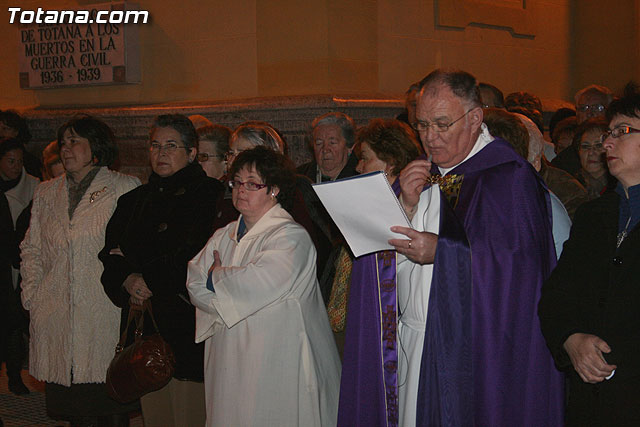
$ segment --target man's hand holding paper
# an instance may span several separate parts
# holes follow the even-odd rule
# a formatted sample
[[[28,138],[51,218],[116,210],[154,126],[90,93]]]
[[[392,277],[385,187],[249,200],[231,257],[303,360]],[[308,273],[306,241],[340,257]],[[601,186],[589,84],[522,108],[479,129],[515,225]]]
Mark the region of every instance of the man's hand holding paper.
[[[411,228],[399,226],[393,226],[390,231],[403,234],[407,236],[410,240],[402,239],[390,239],[389,244],[393,246],[397,252],[405,256],[415,263],[423,265],[433,263],[438,239],[438,235],[427,232],[420,232]]]

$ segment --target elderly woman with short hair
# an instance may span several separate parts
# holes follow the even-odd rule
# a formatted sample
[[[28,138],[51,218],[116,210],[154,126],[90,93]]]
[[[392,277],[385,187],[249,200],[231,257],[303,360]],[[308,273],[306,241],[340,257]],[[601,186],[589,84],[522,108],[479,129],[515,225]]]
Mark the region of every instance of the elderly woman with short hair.
[[[183,115],[163,115],[156,118],[150,132],[150,159],[153,172],[148,183],[122,196],[107,228],[105,245],[99,256],[104,265],[102,280],[105,291],[114,304],[123,308],[121,330],[125,327],[130,309],[148,300],[152,301],[153,312],[161,335],[173,350],[176,360],[174,378],[163,388],[140,398],[145,426],[167,426],[200,425],[204,424],[203,346],[194,344],[195,322],[195,308],[190,304],[185,286],[188,262],[204,245],[211,234],[216,202],[222,189],[222,183],[207,176],[196,159],[197,133],[191,122]],[[148,318],[145,324],[146,332],[154,331]]]
[[[395,313],[397,309],[395,284],[390,288],[381,273],[383,264],[395,271],[396,255],[394,251],[382,251],[354,259],[351,275],[351,285],[348,291],[348,306],[346,314],[346,328],[341,385],[341,399],[339,415],[339,425],[387,425],[387,415],[394,411],[392,402],[387,400],[384,390],[384,378],[376,377],[379,383],[362,383],[360,379],[371,374],[364,364],[359,363],[359,359],[366,354],[369,362],[366,366],[376,365],[383,366],[389,359],[391,352],[389,337],[390,330],[384,327],[396,324]],[[357,167],[360,173],[383,171],[397,196],[400,192],[399,172],[420,155],[419,144],[412,129],[404,123],[394,120],[374,119],[365,127],[358,131],[355,150],[360,153],[360,160]],[[359,407],[352,406],[354,396],[358,396],[357,400],[365,405]],[[391,332],[393,345],[396,346],[395,332]],[[394,318],[384,317],[385,313]],[[366,405],[367,411],[360,410]]]
[[[262,145],[239,154],[233,163],[229,174],[234,206],[240,213],[239,219],[216,231],[204,249],[190,262],[187,286],[192,301],[197,307],[196,341],[206,343],[205,377],[207,400],[207,426],[335,426],[338,395],[340,364],[319,290],[315,270],[315,249],[308,234],[283,207],[291,203],[295,186],[293,166],[282,154]]]
[[[312,123],[312,133],[311,144],[314,154],[314,160],[298,167],[298,173],[308,177],[312,182],[317,183],[343,178],[356,175],[355,167],[358,159],[351,153],[355,142],[356,127],[352,118],[342,112],[329,112],[314,119]]]
[[[73,426],[96,425],[128,425],[128,412],[137,407],[137,402],[132,405],[121,405],[109,398],[105,386],[106,373],[119,337],[120,309],[111,303],[101,287],[100,278],[103,269],[97,255],[104,243],[106,226],[120,196],[139,185],[139,180],[108,169],[116,158],[117,152],[113,134],[106,124],[95,118],[85,116],[70,120],[58,129],[58,143],[66,173],[60,177],[41,183],[35,191],[29,229],[21,246],[22,303],[30,314],[30,335],[29,372],[36,378],[44,382],[47,411],[51,417],[69,420]]]
[[[257,146],[265,146],[273,150],[281,153],[287,156],[287,148],[286,144],[278,132],[269,123],[258,121],[250,121],[241,124],[235,129],[230,138],[230,150],[227,157],[227,160],[230,166],[236,156],[241,152]]]
[[[569,373],[569,386],[566,426],[640,426],[640,289],[639,285],[640,221],[640,92],[635,85],[628,85],[623,97],[612,102],[607,112],[608,127],[599,139],[605,151],[609,171],[619,181],[616,188],[581,206],[576,213],[569,240],[565,244],[563,253],[555,269],[543,286],[539,308],[542,331],[557,365]]]
[[[225,126],[219,125],[207,125],[197,129],[198,139],[198,150],[197,159],[205,172],[210,177],[221,181],[226,172],[226,165],[225,158],[229,149],[229,139],[231,135],[231,130]]]
[[[577,128],[573,140],[573,145],[577,148],[581,167],[575,176],[587,190],[588,200],[591,200],[600,196],[609,186],[614,187],[615,181],[608,172],[605,154],[605,150],[599,137],[608,129],[608,125],[607,121],[601,118],[592,118],[581,123]]]

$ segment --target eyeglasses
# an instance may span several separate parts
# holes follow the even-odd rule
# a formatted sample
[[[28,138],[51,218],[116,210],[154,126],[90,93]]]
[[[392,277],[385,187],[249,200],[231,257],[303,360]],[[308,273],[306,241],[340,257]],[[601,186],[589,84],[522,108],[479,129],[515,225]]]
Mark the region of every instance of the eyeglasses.
[[[226,157],[226,153],[225,155],[215,155],[207,153],[198,153],[196,159],[200,162],[205,162],[209,160],[211,158],[220,158],[224,159]]]
[[[240,189],[243,185],[245,189],[249,191],[257,191],[266,187],[268,186],[265,184],[260,184],[252,182],[244,182],[237,180],[231,180],[228,184],[231,189]]]
[[[474,109],[472,108],[465,113],[457,119],[447,124],[439,122],[435,122],[431,123],[426,121],[422,121],[418,120],[410,125],[418,132],[426,132],[428,129],[433,127],[434,131],[439,133],[446,132],[452,126],[464,117]]]
[[[597,112],[604,112],[606,108],[604,105],[600,104],[582,104],[577,106],[577,110],[581,112],[586,112],[590,111]]]
[[[164,151],[169,154],[171,154],[175,152],[178,148],[189,148],[185,146],[180,146],[175,143],[168,143],[163,145],[158,143],[151,143],[150,147],[150,151],[153,152],[160,152]]]
[[[600,151],[604,148],[602,143],[598,143],[590,144],[584,143],[579,145],[579,149],[586,151]]]
[[[231,163],[233,159],[245,150],[240,150],[242,151],[229,151],[224,154],[224,160],[228,162],[229,163]]]
[[[615,139],[627,134],[634,133],[640,133],[640,129],[633,128],[628,126],[619,126],[611,130],[608,130],[602,134],[600,138],[600,142],[603,143],[610,137]]]

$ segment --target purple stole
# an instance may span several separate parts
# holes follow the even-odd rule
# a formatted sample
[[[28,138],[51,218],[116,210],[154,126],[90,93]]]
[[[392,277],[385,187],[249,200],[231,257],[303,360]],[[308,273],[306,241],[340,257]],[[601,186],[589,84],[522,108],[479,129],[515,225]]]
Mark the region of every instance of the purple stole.
[[[398,426],[397,361],[397,340],[396,336],[397,316],[396,251],[383,251],[362,256],[354,260],[351,277],[351,287],[348,301],[347,320],[338,419],[337,426]],[[392,186],[397,196],[400,191],[398,179]]]
[[[353,263],[351,289],[348,303],[346,336],[343,362],[338,420],[338,426],[398,426],[397,384],[397,363],[398,357],[396,331],[397,319],[396,252],[386,251],[357,258]],[[429,425],[457,425],[471,413],[470,398],[471,391],[470,334],[470,314],[461,312],[463,306],[455,301],[459,298],[468,301],[470,294],[470,258],[464,232],[441,192],[441,203],[444,209],[440,219],[440,233],[434,269],[434,279],[439,278],[437,289],[432,285],[429,307],[440,307],[427,324],[427,337],[425,346],[429,362],[421,373],[434,379],[425,383],[435,387],[428,394],[434,397],[431,404],[424,406],[430,419],[438,418],[438,422]],[[393,188],[399,194],[399,184],[397,180]]]
[[[383,367],[382,371],[385,397],[387,427],[394,427],[398,425],[398,397],[397,368],[398,362],[397,339],[397,310],[396,251],[383,251],[375,254],[378,277],[377,282],[382,320],[380,326],[382,333],[382,346],[381,350]]]

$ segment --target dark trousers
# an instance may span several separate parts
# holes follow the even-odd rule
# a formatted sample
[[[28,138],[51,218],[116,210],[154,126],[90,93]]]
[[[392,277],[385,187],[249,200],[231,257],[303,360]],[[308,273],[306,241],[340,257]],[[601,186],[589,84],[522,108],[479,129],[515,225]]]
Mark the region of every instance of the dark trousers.
[[[2,320],[1,346],[4,360],[6,362],[8,378],[19,377],[25,358],[25,347],[24,336],[28,329],[28,319],[26,313],[23,309],[21,303],[19,290],[6,289],[2,292],[3,300],[0,308],[4,313]]]

